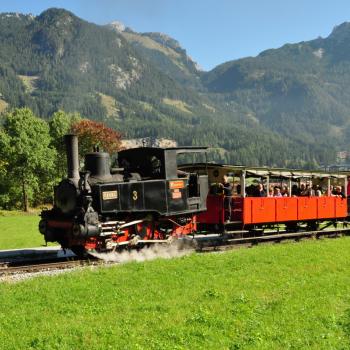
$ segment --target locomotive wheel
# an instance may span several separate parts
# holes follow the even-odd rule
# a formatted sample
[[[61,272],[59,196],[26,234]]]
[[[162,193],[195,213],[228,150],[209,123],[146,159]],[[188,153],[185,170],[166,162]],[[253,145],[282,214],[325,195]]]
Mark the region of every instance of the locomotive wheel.
[[[145,223],[137,224],[135,226],[135,231],[138,236],[142,239],[148,238],[151,239],[153,235],[152,224],[149,222],[143,222]]]
[[[70,247],[70,248],[75,255],[80,258],[84,258],[88,255],[84,247],[82,246],[76,245],[78,246],[74,246]]]

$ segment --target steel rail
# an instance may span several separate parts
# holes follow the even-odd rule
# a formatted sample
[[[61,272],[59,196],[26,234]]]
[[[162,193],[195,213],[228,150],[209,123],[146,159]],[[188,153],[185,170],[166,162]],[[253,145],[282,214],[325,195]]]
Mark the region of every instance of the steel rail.
[[[229,234],[224,236],[220,239],[212,240],[212,242],[208,241],[202,241],[196,242],[197,245],[195,249],[198,252],[203,252],[219,250],[227,250],[242,247],[250,247],[255,246],[259,244],[275,243],[279,243],[283,241],[289,241],[291,240],[298,241],[301,239],[318,239],[322,237],[338,237],[346,235],[350,235],[350,228],[342,228],[344,229],[324,230],[310,231],[294,232],[278,234],[278,233],[272,235],[270,231],[268,235],[253,236],[247,237],[237,237],[233,238]]]
[[[26,261],[25,264],[16,263],[15,266],[11,266],[11,263],[7,264],[3,262],[0,266],[0,277],[8,276],[17,274],[34,273],[57,270],[62,270],[71,269],[76,267],[91,266],[96,266],[102,264],[106,262],[100,260],[82,259],[74,259],[76,260],[56,261],[43,261],[39,263],[36,261],[32,263]]]

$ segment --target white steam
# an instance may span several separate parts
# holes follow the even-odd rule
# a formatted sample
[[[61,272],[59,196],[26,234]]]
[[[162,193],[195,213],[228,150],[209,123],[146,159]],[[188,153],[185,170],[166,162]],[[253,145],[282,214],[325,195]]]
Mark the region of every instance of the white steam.
[[[176,244],[167,245],[167,244],[162,245],[157,244],[147,247],[140,250],[134,250],[118,252],[100,253],[89,253],[99,259],[109,262],[125,263],[135,261],[140,262],[157,259],[158,258],[166,259],[170,259],[184,256],[189,254],[194,251],[188,247],[187,248],[181,247]]]

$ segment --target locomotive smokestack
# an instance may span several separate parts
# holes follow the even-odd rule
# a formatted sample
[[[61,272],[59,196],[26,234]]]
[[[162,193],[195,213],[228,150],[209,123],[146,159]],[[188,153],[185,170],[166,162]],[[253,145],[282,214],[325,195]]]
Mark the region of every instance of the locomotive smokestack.
[[[65,145],[66,145],[67,164],[68,178],[77,179],[79,179],[79,165],[78,144],[78,139],[76,135],[70,134],[64,136]]]

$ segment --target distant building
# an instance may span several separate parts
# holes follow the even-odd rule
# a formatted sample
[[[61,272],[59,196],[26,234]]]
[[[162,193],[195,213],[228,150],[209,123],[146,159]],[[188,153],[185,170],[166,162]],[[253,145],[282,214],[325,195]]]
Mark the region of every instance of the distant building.
[[[172,147],[177,147],[178,145],[176,141],[171,139],[161,138],[159,139],[151,137],[145,137],[147,138],[128,139],[122,140],[121,144],[122,148],[127,149],[141,147],[159,147],[163,148]]]
[[[331,172],[337,172],[346,171],[350,171],[350,164],[342,163],[344,164],[333,164],[325,166],[319,169],[322,170],[323,170]]]
[[[350,155],[348,151],[340,151],[336,153],[337,164],[338,163],[342,163],[346,161],[345,160],[349,158]]]

